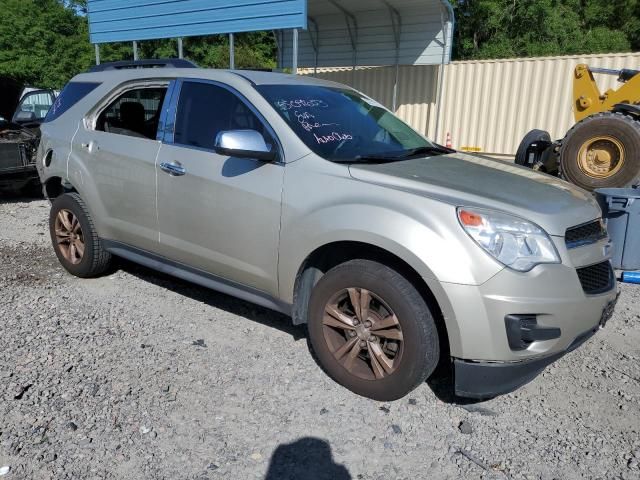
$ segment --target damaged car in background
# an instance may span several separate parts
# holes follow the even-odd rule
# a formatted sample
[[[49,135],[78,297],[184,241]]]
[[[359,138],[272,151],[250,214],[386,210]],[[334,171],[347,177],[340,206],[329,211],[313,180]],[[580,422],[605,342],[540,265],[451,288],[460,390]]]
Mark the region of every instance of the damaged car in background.
[[[0,191],[4,192],[19,193],[26,191],[39,190],[39,180],[35,164],[36,153],[40,137],[40,126],[56,97],[55,91],[30,88],[11,78],[0,76]]]

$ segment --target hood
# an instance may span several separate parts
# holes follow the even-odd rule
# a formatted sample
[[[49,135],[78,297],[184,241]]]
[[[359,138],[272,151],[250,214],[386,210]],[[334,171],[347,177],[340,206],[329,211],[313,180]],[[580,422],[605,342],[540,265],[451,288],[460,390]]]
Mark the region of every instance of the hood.
[[[499,210],[516,215],[536,223],[552,235],[564,236],[566,228],[590,221],[600,216],[601,212],[594,198],[590,193],[557,178],[511,163],[480,156],[457,153],[381,164],[351,164],[350,171],[352,177],[359,180],[412,192],[458,206],[481,207]]]
[[[0,117],[2,117],[10,122],[19,103],[23,87],[21,83],[14,80],[9,77],[0,76]]]

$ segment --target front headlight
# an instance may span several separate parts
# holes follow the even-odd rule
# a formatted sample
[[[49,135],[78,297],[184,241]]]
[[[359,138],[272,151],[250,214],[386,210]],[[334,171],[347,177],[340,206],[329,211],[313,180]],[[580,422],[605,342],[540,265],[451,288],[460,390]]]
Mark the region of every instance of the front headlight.
[[[560,263],[560,259],[553,243],[546,232],[536,225],[521,218],[495,211],[460,207],[456,210],[460,224],[475,242],[498,261],[511,269],[523,272],[529,271],[538,264],[551,263]]]

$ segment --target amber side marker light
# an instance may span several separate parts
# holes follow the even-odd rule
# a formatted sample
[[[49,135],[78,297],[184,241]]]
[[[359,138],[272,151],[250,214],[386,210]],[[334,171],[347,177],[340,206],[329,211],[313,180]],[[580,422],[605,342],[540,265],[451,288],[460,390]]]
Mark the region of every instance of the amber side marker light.
[[[480,215],[464,210],[459,210],[458,215],[461,222],[464,226],[471,227],[483,226],[483,219]]]

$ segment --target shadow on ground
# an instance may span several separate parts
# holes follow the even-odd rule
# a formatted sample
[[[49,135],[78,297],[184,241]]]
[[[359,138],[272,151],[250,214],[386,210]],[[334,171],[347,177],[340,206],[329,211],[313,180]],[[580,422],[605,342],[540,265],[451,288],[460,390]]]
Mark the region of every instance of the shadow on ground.
[[[450,365],[440,365],[432,375],[428,378],[426,382],[439,400],[448,404],[463,405],[471,405],[487,401],[477,399],[460,397],[455,394],[454,375],[453,370]],[[450,363],[448,357],[445,362]]]
[[[343,465],[335,463],[333,457],[330,445],[324,440],[311,437],[303,437],[292,443],[278,446],[272,456],[265,480],[351,480],[352,477],[347,469]]]
[[[307,337],[304,326],[293,326],[290,318],[282,314],[207,288],[199,286],[177,278],[122,259],[118,259],[117,267],[130,274],[140,279],[210,306],[281,331],[290,335],[297,341]],[[447,350],[435,371],[426,382],[440,401],[451,404],[464,405],[470,405],[482,402],[479,400],[459,397],[455,395],[453,373]],[[316,356],[312,354],[313,359],[318,363]]]
[[[0,190],[0,204],[23,203],[36,201],[45,199],[42,193],[38,188],[30,188],[23,192],[17,192],[4,190]]]
[[[180,279],[133,263],[122,259],[118,259],[118,267],[130,274],[145,281],[221,310],[234,314],[269,327],[277,329],[292,336],[296,340],[306,338],[304,326],[294,326],[289,317],[279,313],[230,296]]]

